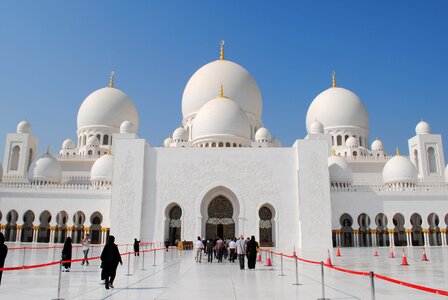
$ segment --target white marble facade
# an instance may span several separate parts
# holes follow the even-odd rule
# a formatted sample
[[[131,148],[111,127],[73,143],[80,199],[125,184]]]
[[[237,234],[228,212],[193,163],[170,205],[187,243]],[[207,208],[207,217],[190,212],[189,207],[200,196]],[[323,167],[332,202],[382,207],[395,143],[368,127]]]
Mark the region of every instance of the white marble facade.
[[[241,66],[225,59],[223,44],[219,59],[206,65],[193,74],[186,86],[182,100],[183,124],[158,147],[138,136],[138,111],[129,97],[115,87],[112,75],[109,86],[93,92],[82,102],[77,119],[77,141],[65,140],[58,154],[45,153],[39,156],[36,152],[38,142],[28,121],[19,122],[16,133],[7,134],[0,187],[0,228],[9,241],[57,243],[71,235],[77,243],[85,233],[90,232],[95,243],[103,243],[108,234],[114,234],[119,242],[131,242],[135,237],[146,241],[179,240],[194,240],[198,236],[211,238],[221,235],[227,238],[241,234],[245,236],[255,235],[262,244],[290,250],[294,247],[308,257],[322,258],[330,247],[423,245],[436,246],[447,245],[448,209],[448,176],[445,165],[441,135],[432,133],[429,123],[422,121],[417,124],[415,136],[409,139],[409,155],[386,155],[382,141],[375,139],[369,146],[369,123],[367,111],[360,97],[349,90],[337,86],[334,75],[332,86],[318,95],[311,103],[306,119],[308,135],[289,146],[283,146],[263,124],[261,92],[254,78]]]

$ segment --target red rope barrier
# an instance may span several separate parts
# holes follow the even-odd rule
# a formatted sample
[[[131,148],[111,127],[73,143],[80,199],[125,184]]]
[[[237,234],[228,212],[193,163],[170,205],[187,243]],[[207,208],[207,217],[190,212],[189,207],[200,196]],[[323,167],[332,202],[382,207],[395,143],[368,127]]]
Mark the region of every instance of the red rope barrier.
[[[379,279],[393,283],[399,285],[415,289],[422,291],[431,293],[439,295],[448,296],[448,291],[437,289],[427,287],[410,283],[408,282],[402,281],[382,275],[374,273],[374,276]],[[370,273],[361,271],[351,270],[333,266],[323,263],[324,266],[337,271],[349,274],[357,275],[362,276],[370,276]],[[288,255],[281,253],[269,251],[275,255],[278,255],[290,258],[295,258],[300,261],[313,264],[320,264],[320,262],[305,259],[298,257],[293,256],[295,255]],[[261,249],[261,251],[267,251],[262,249]]]

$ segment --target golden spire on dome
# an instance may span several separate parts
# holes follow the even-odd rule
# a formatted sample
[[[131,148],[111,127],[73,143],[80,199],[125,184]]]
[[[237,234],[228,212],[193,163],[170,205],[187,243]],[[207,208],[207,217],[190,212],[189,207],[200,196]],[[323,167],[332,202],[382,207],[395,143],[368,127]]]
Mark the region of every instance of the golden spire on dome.
[[[332,73],[332,87],[336,87],[336,73],[334,70]]]
[[[219,95],[215,97],[217,98],[229,98],[225,96],[224,97],[224,92],[222,82],[220,85],[219,94]]]
[[[398,147],[396,147],[396,156],[400,156],[400,153]]]
[[[225,42],[226,41],[222,40],[220,42],[220,58],[218,59],[223,60],[224,60],[224,46]]]
[[[112,88],[114,87],[114,80],[115,74],[113,70],[110,75],[109,87]]]

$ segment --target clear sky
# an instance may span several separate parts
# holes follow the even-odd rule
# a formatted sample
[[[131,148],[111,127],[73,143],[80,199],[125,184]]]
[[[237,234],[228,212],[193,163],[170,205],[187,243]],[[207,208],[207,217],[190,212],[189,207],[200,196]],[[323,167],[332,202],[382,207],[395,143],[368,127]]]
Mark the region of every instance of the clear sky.
[[[242,65],[255,77],[263,96],[263,121],[265,126],[287,146],[306,135],[305,120],[307,109],[314,97],[331,85],[331,71],[336,70],[338,86],[348,88],[359,95],[368,109],[370,120],[370,143],[376,136],[384,141],[387,153],[394,153],[396,145],[404,155],[408,153],[407,140],[415,134],[415,125],[422,119],[429,122],[434,133],[442,133],[447,157],[448,139],[447,113],[448,59],[448,1],[311,1],[307,4],[295,1],[162,1],[4,1],[0,8],[0,155],[3,151],[6,133],[16,131],[16,125],[25,118],[33,125],[33,134],[39,138],[39,154],[50,144],[53,154],[59,150],[64,139],[70,138],[76,141],[76,120],[78,109],[85,97],[95,90],[107,85],[110,72],[115,70],[117,87],[129,95],[139,111],[140,123],[139,135],[153,145],[160,145],[182,121],[181,102],[183,90],[190,76],[203,65],[219,58],[219,40],[226,40],[226,58]]]

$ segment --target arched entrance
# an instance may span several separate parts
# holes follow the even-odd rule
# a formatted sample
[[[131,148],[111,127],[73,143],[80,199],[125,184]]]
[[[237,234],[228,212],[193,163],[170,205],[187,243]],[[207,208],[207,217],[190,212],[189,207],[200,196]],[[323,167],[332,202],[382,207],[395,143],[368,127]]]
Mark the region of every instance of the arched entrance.
[[[177,245],[177,242],[181,240],[181,223],[182,209],[177,205],[173,207],[172,207],[169,212],[169,241],[170,245]]]
[[[274,247],[275,245],[273,235],[273,213],[271,209],[266,205],[265,205],[260,208],[259,213],[260,220],[259,223],[259,236],[260,246],[265,247]]]
[[[229,199],[221,195],[214,197],[208,206],[207,210],[208,214],[208,218],[206,222],[206,239],[215,239],[216,237],[227,238],[231,238],[235,237],[235,223],[233,219],[233,206]]]

